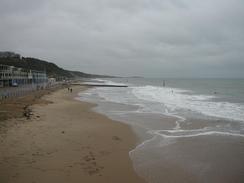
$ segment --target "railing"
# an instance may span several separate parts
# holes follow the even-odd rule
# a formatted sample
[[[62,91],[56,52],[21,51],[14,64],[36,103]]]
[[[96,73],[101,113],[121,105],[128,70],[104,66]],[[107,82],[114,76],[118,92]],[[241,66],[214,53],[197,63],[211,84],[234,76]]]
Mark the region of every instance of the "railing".
[[[1,88],[0,91],[0,100],[16,97],[23,96],[29,94],[31,92],[36,90],[36,87],[34,86],[27,85],[23,87],[19,87],[13,88],[14,87]]]
[[[3,100],[11,98],[19,97],[27,95],[35,91],[42,90],[42,89],[55,88],[61,85],[63,83],[57,82],[53,83],[47,83],[33,84],[29,84],[16,87],[4,87],[0,88],[0,101]]]

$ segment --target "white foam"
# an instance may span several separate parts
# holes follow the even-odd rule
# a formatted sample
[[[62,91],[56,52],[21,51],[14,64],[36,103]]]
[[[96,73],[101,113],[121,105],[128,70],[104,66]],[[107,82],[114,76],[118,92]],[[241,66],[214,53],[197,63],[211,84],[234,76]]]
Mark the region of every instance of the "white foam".
[[[228,136],[240,137],[244,137],[244,134],[233,133],[229,132],[213,131],[207,131],[199,133],[188,133],[177,135],[173,135],[169,134],[171,135],[160,133],[163,131],[155,131],[154,133],[161,136],[165,138],[180,138],[193,137],[202,136],[213,135]]]
[[[145,86],[143,87],[133,87],[132,93],[139,99],[148,101],[161,103],[165,105],[170,111],[170,113],[176,112],[177,110],[184,109],[192,111],[203,114],[209,116],[223,118],[240,121],[244,121],[244,106],[243,104],[224,102],[215,102],[210,100],[215,96],[203,95],[186,94],[192,91],[181,90],[179,89],[166,88],[153,86]]]
[[[157,138],[158,137],[162,137],[163,139],[158,141],[158,143],[157,145],[161,147],[169,145],[176,142],[176,139],[183,138],[189,138],[203,136],[224,136],[239,137],[244,138],[244,134],[240,134],[239,132],[235,131],[216,131],[216,129],[213,129],[209,127],[206,127],[201,129],[183,130],[182,129],[176,130],[177,129],[169,130],[148,130],[147,133],[153,136],[151,138],[144,141],[140,144],[138,145],[132,150],[128,153],[130,154],[140,149],[144,148],[148,148],[148,146],[155,145],[155,144],[151,142],[155,141]]]
[[[85,84],[89,84],[104,85],[116,85],[125,86],[127,85],[121,82],[116,82],[108,80],[102,79],[91,79],[90,81],[86,82],[83,83]]]
[[[90,90],[89,91],[89,92],[94,94],[94,93],[99,95],[99,97],[104,99],[105,100],[109,102],[120,103],[120,104],[135,105],[141,105],[143,104],[139,103],[138,99],[131,95],[131,89],[127,88],[102,88],[98,87],[100,88],[94,88]]]

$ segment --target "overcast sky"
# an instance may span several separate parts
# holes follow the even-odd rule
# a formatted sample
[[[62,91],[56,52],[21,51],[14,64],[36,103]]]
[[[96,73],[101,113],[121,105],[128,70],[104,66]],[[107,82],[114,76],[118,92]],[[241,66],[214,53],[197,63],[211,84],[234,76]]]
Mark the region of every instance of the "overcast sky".
[[[25,56],[30,56],[48,60],[66,69],[83,71],[91,73],[130,76],[138,75],[149,77],[244,77],[244,0],[0,0],[0,51],[14,51]]]

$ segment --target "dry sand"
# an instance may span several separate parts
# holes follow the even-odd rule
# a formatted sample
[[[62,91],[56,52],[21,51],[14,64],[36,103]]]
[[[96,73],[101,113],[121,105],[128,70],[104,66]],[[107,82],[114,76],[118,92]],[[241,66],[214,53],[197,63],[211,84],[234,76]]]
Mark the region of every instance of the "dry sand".
[[[144,182],[141,178],[136,175],[133,169],[128,153],[135,145],[137,139],[129,127],[124,124],[111,120],[104,116],[91,111],[93,104],[77,101],[73,99],[74,95],[83,88],[76,86],[73,91],[74,94],[69,93],[66,89],[59,90],[51,94],[44,97],[44,99],[53,102],[48,104],[46,103],[36,104],[32,106],[33,114],[30,119],[22,118],[17,118],[8,120],[17,124],[10,127],[5,133],[0,135],[0,183],[82,183],[91,183],[89,182],[109,183],[132,182],[130,183]]]

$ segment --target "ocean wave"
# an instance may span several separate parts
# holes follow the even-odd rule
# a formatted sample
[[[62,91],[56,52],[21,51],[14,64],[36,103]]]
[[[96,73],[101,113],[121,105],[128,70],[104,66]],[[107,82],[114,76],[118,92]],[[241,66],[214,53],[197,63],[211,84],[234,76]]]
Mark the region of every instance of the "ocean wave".
[[[168,88],[152,86],[143,86],[139,87],[133,87],[132,92],[137,99],[153,102],[160,103],[166,106],[171,114],[179,110],[183,109],[203,114],[208,116],[227,119],[231,120],[244,121],[244,106],[243,104],[224,102],[217,102],[212,100],[216,96],[204,95],[199,95],[191,94],[190,95],[191,91],[172,88]]]

